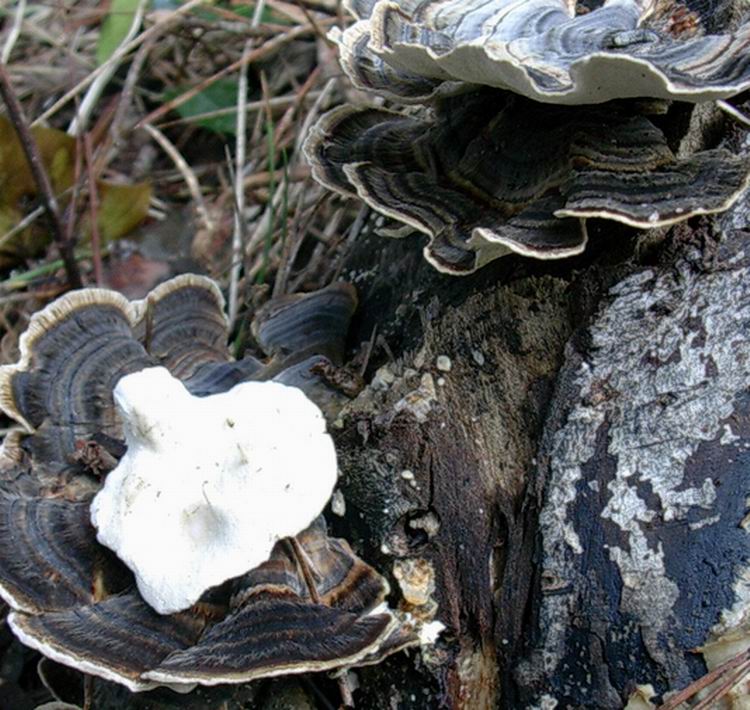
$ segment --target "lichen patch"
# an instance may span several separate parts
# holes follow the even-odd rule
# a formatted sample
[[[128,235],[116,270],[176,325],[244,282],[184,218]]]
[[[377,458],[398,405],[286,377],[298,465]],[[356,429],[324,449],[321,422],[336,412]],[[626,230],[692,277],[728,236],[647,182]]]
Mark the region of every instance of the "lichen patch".
[[[750,327],[750,267],[735,261],[732,268],[705,271],[693,254],[678,262],[673,272],[640,271],[610,291],[611,300],[590,328],[585,352],[571,352],[559,388],[559,425],[547,434],[549,476],[541,518],[545,579],[556,579],[555,592],[541,602],[545,674],[554,674],[570,653],[571,620],[586,588],[608,611],[610,624],[643,642],[650,662],[667,664],[676,678],[686,672],[691,659],[675,660],[668,643],[687,653],[691,642],[707,638],[718,617],[722,619],[710,635],[715,638],[745,624],[750,597],[746,567],[749,545],[742,522],[744,499],[728,492],[743,485],[746,404],[743,393],[750,387],[750,341],[745,335]],[[709,559],[728,544],[735,561]],[[604,581],[614,574],[614,586],[607,591]],[[700,610],[700,621],[686,619]]]

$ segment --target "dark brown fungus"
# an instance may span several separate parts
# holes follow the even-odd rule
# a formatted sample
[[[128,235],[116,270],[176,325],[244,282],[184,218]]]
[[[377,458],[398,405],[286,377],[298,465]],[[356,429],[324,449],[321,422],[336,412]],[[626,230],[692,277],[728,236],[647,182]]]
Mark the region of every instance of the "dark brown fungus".
[[[375,209],[429,236],[424,256],[439,270],[454,274],[468,273],[509,252],[545,259],[566,257],[582,252],[587,241],[584,217],[606,218],[639,228],[662,227],[695,215],[725,210],[748,185],[750,161],[717,148],[680,159],[672,153],[662,132],[631,103],[620,102],[601,107],[558,107],[540,104],[506,92],[483,90],[439,100],[431,117],[413,117],[383,110],[342,107],[326,114],[312,131],[305,148],[318,181],[343,194],[358,196]]]
[[[34,316],[20,343],[20,362],[0,368],[0,407],[22,426],[7,436],[0,459],[0,595],[12,608],[8,621],[20,639],[56,661],[123,684],[137,692],[165,683],[187,691],[195,682],[208,685],[311,670],[336,669],[377,658],[417,642],[415,632],[382,605],[388,587],[382,577],[354,554],[345,542],[328,537],[322,518],[293,540],[283,540],[275,546],[270,560],[241,577],[206,592],[199,603],[184,612],[161,616],[146,604],[134,586],[133,576],[114,554],[99,544],[90,521],[89,503],[108,473],[80,455],[82,445],[115,463],[123,455],[122,426],[111,392],[121,376],[160,364],[182,378],[195,395],[223,392],[242,380],[287,380],[328,406],[335,400],[313,368],[317,362],[340,362],[345,334],[357,301],[353,288],[338,284],[313,294],[286,297],[268,304],[254,330],[270,359],[231,360],[226,346],[227,330],[221,294],[210,280],[186,274],[158,287],[143,301],[131,302],[109,291],[90,289],[69,293]]]
[[[160,615],[148,606],[135,591],[123,595],[113,596],[96,603],[32,615],[13,611],[8,618],[11,628],[23,642],[54,660],[106,679],[124,684],[132,691],[149,690],[158,684],[141,679],[142,675],[171,653],[196,643],[205,626],[205,617],[199,614],[187,612],[165,616]]]
[[[20,341],[20,358],[18,364],[0,367],[0,405],[6,414],[35,435],[26,442],[33,462],[41,464],[44,469],[66,469],[76,450],[76,441],[89,439],[98,431],[115,437],[120,435],[111,394],[113,387],[122,376],[155,364],[132,333],[137,317],[136,307],[117,293],[96,289],[88,289],[67,294],[34,315]]]
[[[422,109],[402,114],[381,109],[341,107],[323,116],[309,135],[306,150],[316,179],[332,190],[361,199],[380,213],[428,236],[425,256],[437,269],[450,274],[468,274],[495,258],[511,252],[542,259],[561,258],[581,253],[587,241],[586,218],[611,219],[642,230],[668,225],[695,215],[725,211],[747,186],[750,163],[717,149],[677,159],[663,135],[643,112],[642,99],[700,102],[730,97],[750,87],[750,21],[734,26],[690,10],[674,0],[606,0],[590,11],[578,13],[574,0],[350,0],[346,5],[358,21],[345,31],[333,30],[343,68],[358,88],[371,90],[402,104],[429,104]]]
[[[359,616],[322,605],[302,602],[288,590],[273,589],[254,593],[248,597],[242,607],[205,633],[200,642],[186,650],[174,652],[153,670],[147,672],[144,677],[163,684],[184,683],[200,683],[206,685],[233,682],[245,682],[259,678],[285,674],[329,670],[355,664],[386,637],[393,620],[388,614]]]
[[[391,612],[373,613],[374,608],[382,601],[387,590],[384,580],[354,555],[344,541],[327,538],[324,522],[318,521],[292,542],[283,541],[275,547],[270,560],[238,580],[228,616],[204,634],[199,643],[186,650],[173,653],[145,677],[165,683],[204,683],[238,682],[284,673],[328,670],[354,664],[374,653],[389,639],[396,624]],[[412,645],[416,638],[411,634],[409,640]]]
[[[294,294],[274,299],[258,311],[253,322],[252,330],[260,345],[267,354],[283,358],[286,365],[288,355],[305,356],[315,352],[323,355],[340,365],[347,326],[357,306],[356,290],[349,284],[341,282],[311,294]]]
[[[0,538],[4,542],[0,548],[1,588],[3,597],[12,607],[29,612],[52,611],[94,602],[96,590],[109,582],[110,591],[126,574],[123,567],[109,552],[97,544],[90,520],[88,503],[50,498],[29,498],[18,496],[1,496],[0,501]]]
[[[200,367],[208,363],[223,363],[229,360],[227,341],[228,337],[228,323],[224,311],[224,299],[218,287],[206,279],[189,275],[185,275],[164,283],[152,290],[141,303],[136,335],[152,356],[175,376],[185,380],[191,378]]]

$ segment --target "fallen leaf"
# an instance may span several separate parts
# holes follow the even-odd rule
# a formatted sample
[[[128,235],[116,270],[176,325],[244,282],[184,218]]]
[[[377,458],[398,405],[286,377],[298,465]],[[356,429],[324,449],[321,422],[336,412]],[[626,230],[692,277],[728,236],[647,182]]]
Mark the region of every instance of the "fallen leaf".
[[[141,183],[129,185],[99,182],[98,187],[99,196],[98,223],[101,240],[105,243],[116,239],[137,227],[147,216],[152,193],[151,186],[147,183]]]
[[[4,206],[15,205],[23,198],[35,196],[37,188],[25,155],[15,130],[7,118],[0,116],[0,203]],[[30,129],[39,150],[44,165],[49,175],[53,190],[58,195],[72,184],[74,172],[74,158],[76,147],[75,139],[62,131],[37,126]]]
[[[238,92],[238,79],[225,78],[217,81],[175,109],[178,114],[184,118],[190,118],[221,109],[236,108]],[[236,135],[236,111],[229,114],[197,120],[195,123],[217,133]],[[179,89],[168,92],[165,97],[168,102],[186,92],[190,87],[184,87]]]
[[[0,270],[15,266],[21,260],[39,255],[51,241],[45,218],[38,219],[28,227],[11,236],[7,235],[39,202],[37,186],[14,128],[5,117],[0,116]],[[98,225],[103,244],[123,236],[146,218],[152,189],[148,183],[126,185],[97,181],[97,190],[99,198]],[[33,127],[31,131],[61,209],[65,209],[69,196],[65,194],[74,183],[76,140],[62,131],[44,127]],[[84,243],[90,234],[90,221],[85,215],[78,230],[84,236],[80,241]]]

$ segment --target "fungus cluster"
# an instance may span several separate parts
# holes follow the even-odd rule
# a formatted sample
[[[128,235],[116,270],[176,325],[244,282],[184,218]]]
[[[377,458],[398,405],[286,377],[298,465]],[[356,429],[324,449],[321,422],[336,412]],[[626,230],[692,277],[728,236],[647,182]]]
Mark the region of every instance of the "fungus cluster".
[[[339,396],[316,371],[316,366],[335,363],[357,300],[351,287],[342,283],[314,293],[272,300],[258,315],[253,327],[269,359],[231,360],[227,350],[227,327],[221,294],[210,280],[188,274],[161,285],[143,301],[131,302],[112,292],[93,288],[69,293],[34,315],[20,342],[20,362],[0,368],[0,407],[21,426],[6,437],[0,462],[0,595],[13,608],[7,621],[21,641],[58,661],[140,691],[164,684],[177,689],[370,663],[417,641],[415,633],[382,603],[388,590],[385,580],[354,554],[346,542],[328,537],[321,513],[336,482],[336,457],[319,405],[327,409]]]
[[[695,215],[725,211],[750,182],[750,162],[721,148],[677,156],[658,123],[668,100],[696,103],[730,97],[750,86],[750,23],[723,34],[707,34],[694,14],[690,22],[674,23],[678,3],[648,0],[609,0],[590,12],[576,15],[576,3],[565,0],[485,1],[432,0],[349,2],[357,21],[350,29],[332,35],[339,45],[341,65],[355,85],[401,104],[422,104],[421,110],[342,107],[326,114],[312,130],[305,147],[316,179],[334,191],[363,199],[370,207],[429,237],[424,256],[439,270],[453,274],[467,274],[510,251],[546,260],[579,254],[586,245],[586,218],[601,218],[644,229],[669,225]]]
[[[744,24],[733,32],[709,34],[701,27],[701,18],[675,0],[606,0],[590,12],[577,13],[578,0],[429,0],[373,1],[352,0],[348,6],[358,21],[345,32],[335,34],[340,47],[342,66],[356,85],[407,102],[424,101],[454,81],[509,90],[540,102],[574,105],[600,103],[618,98],[649,97],[700,102],[729,97],[750,87],[750,66],[746,57],[750,38],[750,24]],[[675,22],[686,11],[691,21]]]

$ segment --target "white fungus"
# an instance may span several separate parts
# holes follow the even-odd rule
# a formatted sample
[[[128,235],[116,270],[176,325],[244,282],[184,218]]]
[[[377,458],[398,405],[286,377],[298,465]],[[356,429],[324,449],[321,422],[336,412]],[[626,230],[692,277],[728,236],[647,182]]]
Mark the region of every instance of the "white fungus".
[[[337,475],[336,455],[321,412],[299,389],[272,382],[243,382],[227,392],[202,398],[191,395],[181,382],[160,366],[122,377],[113,393],[123,423],[128,450],[91,504],[91,517],[100,542],[115,551],[134,573],[142,596],[158,613],[169,614],[188,608],[208,589],[253,568],[267,560],[275,542],[304,530],[319,514],[332,494]]]

